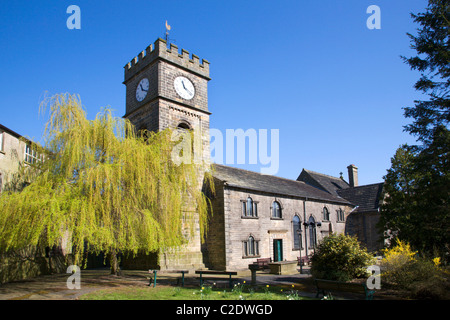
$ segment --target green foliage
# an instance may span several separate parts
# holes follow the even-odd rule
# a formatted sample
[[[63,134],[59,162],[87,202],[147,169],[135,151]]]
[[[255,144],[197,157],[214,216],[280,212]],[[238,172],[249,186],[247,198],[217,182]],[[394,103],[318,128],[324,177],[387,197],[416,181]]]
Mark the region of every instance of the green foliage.
[[[448,261],[450,250],[450,208],[449,204],[450,184],[450,132],[448,128],[450,117],[450,101],[449,97],[450,75],[450,0],[429,0],[425,13],[412,14],[412,18],[420,26],[416,35],[408,34],[411,40],[411,48],[416,50],[417,56],[402,59],[413,69],[422,73],[414,88],[429,97],[428,101],[415,101],[415,106],[405,108],[405,117],[414,119],[412,123],[406,126],[404,130],[415,136],[423,145],[411,146],[405,145],[398,149],[391,161],[391,166],[386,175],[384,189],[386,196],[381,212],[380,227],[383,231],[388,231],[387,236],[394,236],[409,243],[422,254],[432,256],[435,250]]]
[[[25,166],[20,176],[30,184],[20,192],[4,192],[0,197],[0,251],[4,252],[22,248],[30,245],[51,246],[60,244],[62,239],[69,240],[74,251],[75,263],[79,264],[85,251],[96,252],[102,251],[114,257],[120,251],[147,253],[181,246],[186,243],[193,230],[193,219],[199,219],[203,234],[208,220],[207,200],[200,191],[199,183],[205,168],[191,164],[174,164],[171,158],[171,151],[176,142],[172,141],[170,129],[157,133],[137,132],[128,120],[113,117],[110,108],[103,109],[94,120],[88,120],[78,97],[66,94],[54,96],[43,103],[43,107],[49,107],[49,118],[44,131],[45,148],[38,149],[45,159],[33,166]],[[186,202],[191,205],[186,211]]]
[[[428,298],[439,299],[449,299],[450,280],[448,272],[440,265],[440,258],[429,259],[419,256],[416,251],[412,250],[409,244],[399,240],[392,248],[384,250],[384,257],[381,261],[382,275],[383,282],[397,289],[403,290],[407,291],[410,297],[420,299]]]
[[[329,236],[324,238],[317,248],[311,259],[311,273],[316,278],[341,281],[347,281],[354,278],[366,276],[366,272],[367,266],[371,265],[373,261],[373,257],[368,253],[366,249],[360,247],[358,240],[354,237],[342,234],[336,234],[334,233]]]
[[[429,0],[428,7],[424,13],[415,14],[411,14],[414,21],[420,25],[417,35],[408,34],[411,40],[411,48],[416,50],[417,55],[409,58],[403,57],[404,61],[409,64],[412,69],[421,72],[421,76],[415,85],[415,89],[430,96],[429,101],[415,101],[415,106],[405,108],[405,116],[414,119],[413,123],[404,128],[409,132],[418,137],[418,139],[427,144],[431,141],[435,129],[439,127],[447,127],[450,120],[450,102],[448,94],[450,83],[450,4],[448,0]]]
[[[411,146],[401,146],[391,160],[391,166],[385,177],[384,192],[386,196],[381,206],[381,216],[379,226],[383,231],[388,230],[387,237],[393,236],[409,243],[423,254],[431,256],[437,250],[442,257],[448,256],[450,239],[450,207],[448,203],[450,191],[450,163],[449,159],[450,147],[450,132],[446,130],[436,130],[432,143],[426,148],[420,150]]]

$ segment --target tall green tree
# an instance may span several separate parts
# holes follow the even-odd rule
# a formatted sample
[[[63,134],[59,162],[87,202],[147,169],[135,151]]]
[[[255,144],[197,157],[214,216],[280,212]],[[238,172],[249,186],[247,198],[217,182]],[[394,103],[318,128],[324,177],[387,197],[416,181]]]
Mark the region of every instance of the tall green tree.
[[[30,184],[19,192],[3,192],[0,197],[0,251],[5,252],[29,246],[51,246],[60,244],[62,239],[69,240],[73,248],[75,263],[80,264],[86,252],[104,252],[110,258],[113,274],[118,270],[117,257],[118,252],[147,253],[181,246],[187,242],[194,229],[192,223],[198,218],[203,233],[207,224],[207,200],[202,193],[198,183],[202,170],[194,164],[175,164],[171,158],[172,149],[177,142],[172,140],[171,130],[154,133],[138,133],[128,120],[113,117],[110,109],[106,108],[93,119],[88,121],[78,96],[65,94],[54,96],[43,104],[49,108],[49,118],[44,131],[44,148],[38,148],[44,160],[27,167],[21,176]],[[186,203],[191,203],[194,211],[186,210]],[[198,217],[191,217],[197,213]]]
[[[426,144],[430,144],[434,131],[439,127],[447,128],[450,120],[450,102],[449,97],[450,75],[450,0],[429,0],[429,4],[424,13],[415,14],[411,14],[414,21],[420,25],[417,35],[407,34],[411,40],[411,48],[417,52],[417,55],[409,58],[403,57],[404,61],[414,70],[419,71],[421,75],[419,79],[415,84],[415,89],[428,96],[429,100],[421,100],[415,101],[415,106],[404,108],[406,118],[413,118],[413,122],[405,127],[404,129]]]
[[[414,70],[420,71],[422,77],[414,84],[417,90],[428,96],[429,100],[415,101],[415,106],[405,108],[405,117],[414,119],[412,123],[405,126],[405,130],[417,138],[421,144],[412,146],[405,145],[398,149],[391,162],[391,166],[385,177],[385,190],[386,197],[381,212],[380,227],[402,240],[410,243],[414,248],[422,253],[431,255],[437,252],[448,259],[450,238],[450,209],[449,205],[450,193],[450,132],[448,128],[450,113],[449,87],[450,83],[450,0],[430,0],[426,12],[411,16],[420,26],[417,35],[408,34],[412,43],[411,47],[417,51],[417,56],[402,59]]]

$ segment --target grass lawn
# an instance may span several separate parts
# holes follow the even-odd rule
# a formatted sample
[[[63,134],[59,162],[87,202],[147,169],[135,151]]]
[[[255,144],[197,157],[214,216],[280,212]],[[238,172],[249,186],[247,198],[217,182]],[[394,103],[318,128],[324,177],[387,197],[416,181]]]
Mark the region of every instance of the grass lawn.
[[[148,287],[144,288],[140,287],[125,287],[101,290],[83,295],[78,299],[83,300],[302,300],[310,298],[298,296],[299,292],[293,287],[289,288],[285,286],[265,287],[253,288],[244,284],[238,284],[232,289],[221,289],[209,286],[200,288],[193,288],[166,286]]]

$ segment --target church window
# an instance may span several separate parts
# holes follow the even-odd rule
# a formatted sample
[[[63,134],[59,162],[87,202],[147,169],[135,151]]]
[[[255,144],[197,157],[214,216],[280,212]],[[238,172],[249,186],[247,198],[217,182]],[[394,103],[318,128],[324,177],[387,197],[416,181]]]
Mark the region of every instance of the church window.
[[[338,209],[337,212],[337,221],[339,222],[343,222],[345,221],[345,217],[344,212],[342,209]]]
[[[183,122],[182,122],[178,124],[177,128],[180,129],[189,130],[191,129],[189,125],[187,123]]]
[[[309,224],[308,222],[309,228],[308,226],[309,236],[309,247],[311,248],[315,248],[317,244],[317,240],[316,229],[315,219],[311,216],[309,219]]]
[[[292,222],[293,240],[294,240],[293,243],[294,250],[298,250],[301,249],[302,245],[301,228],[300,218],[296,215],[293,218]]]
[[[243,247],[244,252],[243,253],[244,257],[251,257],[258,256],[259,254],[259,241],[255,240],[255,238],[251,235],[246,239],[248,240],[243,241],[243,243],[244,249]]]
[[[251,197],[248,197],[246,201],[242,201],[242,217],[252,217],[256,218],[258,215],[257,210],[258,212],[257,207],[258,202],[254,201],[253,200]]]
[[[329,221],[330,219],[330,215],[328,210],[325,206],[323,209],[323,220],[325,221]]]
[[[281,219],[282,217],[282,212],[280,203],[276,201],[274,201],[272,205],[272,218],[276,218]]]

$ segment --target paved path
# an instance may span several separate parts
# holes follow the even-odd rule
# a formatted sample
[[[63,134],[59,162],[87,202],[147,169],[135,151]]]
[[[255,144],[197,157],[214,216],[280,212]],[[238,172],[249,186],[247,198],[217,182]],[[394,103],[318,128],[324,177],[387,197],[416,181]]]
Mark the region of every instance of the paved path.
[[[71,274],[57,274],[40,276],[30,279],[8,283],[0,285],[0,300],[73,300],[84,294],[98,290],[123,286],[136,286],[141,287],[149,285],[149,274],[145,271],[136,271],[124,270],[121,277],[110,275],[109,270],[103,269],[95,270],[81,270],[81,289],[71,289],[67,288],[67,280]],[[298,274],[290,276],[274,275],[262,271],[257,273],[257,285],[283,285],[290,286],[295,283],[297,290],[302,290],[299,280],[309,278],[308,274]],[[239,281],[246,281],[249,285],[251,282],[251,276],[249,271],[247,272],[239,272],[238,277]],[[196,286],[198,282],[192,274],[187,276],[186,281],[186,285]],[[305,292],[304,296],[315,296],[314,292]]]

